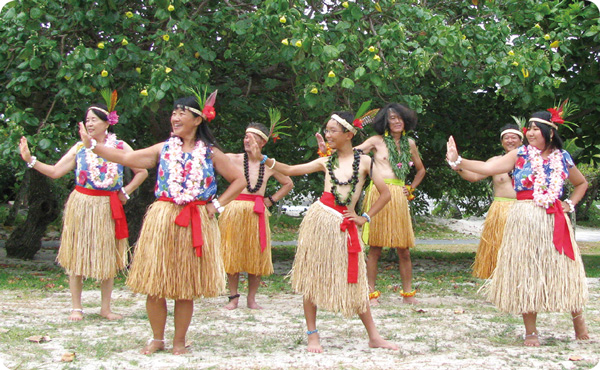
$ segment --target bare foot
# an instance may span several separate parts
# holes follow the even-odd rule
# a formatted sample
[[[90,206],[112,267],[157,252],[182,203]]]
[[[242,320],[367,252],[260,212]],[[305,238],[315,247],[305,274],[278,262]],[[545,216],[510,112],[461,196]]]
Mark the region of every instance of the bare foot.
[[[108,320],[112,321],[113,320],[119,320],[123,318],[123,316],[122,315],[111,312],[110,312],[107,314],[105,314],[101,312],[100,315]]]
[[[531,333],[533,334],[526,334],[525,337],[524,345],[530,347],[539,347],[540,345],[539,339],[537,334],[535,333]]]
[[[413,296],[411,297],[403,297],[403,304],[410,304],[415,305],[419,303],[419,301]]]
[[[377,306],[381,303],[379,303],[377,298],[371,298],[369,301],[370,306]]]
[[[70,314],[69,316],[69,320],[72,321],[79,321],[83,320],[83,309],[72,309]]]
[[[369,341],[369,347],[372,348],[381,348],[395,350],[399,350],[399,348],[396,344],[389,342],[380,337],[377,338],[371,339]]]
[[[231,296],[229,298],[229,303],[223,307],[228,310],[233,310],[238,308],[239,298],[239,294],[235,294],[237,295]],[[232,298],[233,297],[235,298]]]
[[[152,354],[157,351],[161,351],[164,350],[165,346],[164,344],[164,340],[158,339],[149,339],[145,347],[140,351],[141,354],[148,355]]]
[[[182,342],[173,340],[173,348],[172,353],[175,355],[180,355],[187,354],[189,351],[186,349],[185,340]]]
[[[576,339],[579,340],[588,340],[590,339],[588,331],[583,317],[582,314],[580,314],[573,318],[573,322],[575,333]]]
[[[259,310],[264,309],[261,306],[256,303],[256,301],[248,301],[247,303],[247,307],[251,309],[257,309]]]
[[[308,336],[308,342],[307,351],[313,353],[321,353],[323,352],[323,348],[320,344],[320,337],[318,333],[314,333],[309,335]]]

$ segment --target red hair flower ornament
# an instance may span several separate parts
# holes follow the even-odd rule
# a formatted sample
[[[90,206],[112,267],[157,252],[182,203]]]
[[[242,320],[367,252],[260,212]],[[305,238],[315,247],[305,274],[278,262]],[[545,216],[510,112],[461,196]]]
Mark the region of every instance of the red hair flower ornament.
[[[547,109],[551,114],[552,115],[551,120],[554,123],[558,124],[562,124],[564,123],[564,119],[562,118],[563,112],[563,110],[562,105],[559,109],[551,108]]]
[[[363,123],[361,119],[355,119],[353,122],[353,126],[357,128],[362,129],[363,127]]]

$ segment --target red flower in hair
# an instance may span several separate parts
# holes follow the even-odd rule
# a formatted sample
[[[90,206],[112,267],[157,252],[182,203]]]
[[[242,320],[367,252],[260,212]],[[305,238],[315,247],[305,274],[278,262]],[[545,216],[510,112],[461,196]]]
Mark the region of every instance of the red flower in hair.
[[[363,128],[363,124],[362,120],[358,119],[355,119],[353,122],[354,127],[358,127],[357,128],[361,129]]]
[[[528,130],[526,127],[523,127],[522,130],[523,134],[526,135]]]
[[[278,134],[277,136],[273,136],[273,142],[276,143],[277,141],[278,139],[279,141],[280,137]]]
[[[549,111],[552,115],[551,119],[550,119],[552,123],[562,124],[564,123],[564,119],[562,117],[562,112],[563,114],[562,108],[558,109],[558,110],[554,108],[550,108],[546,110]]]
[[[203,110],[203,113],[206,117],[209,122],[213,120],[216,116],[216,112],[213,106],[205,106]]]

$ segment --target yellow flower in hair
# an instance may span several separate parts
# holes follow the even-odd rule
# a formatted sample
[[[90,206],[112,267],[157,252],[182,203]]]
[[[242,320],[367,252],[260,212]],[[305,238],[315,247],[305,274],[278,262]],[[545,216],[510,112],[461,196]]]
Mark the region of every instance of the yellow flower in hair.
[[[129,11],[125,13],[125,15],[127,18],[131,18],[133,17],[133,13],[130,11]]]
[[[170,13],[171,12],[175,10],[175,7],[171,4],[170,4],[167,9]]]
[[[170,38],[169,35],[166,34],[162,36],[163,40],[166,42],[168,42]]]
[[[380,61],[381,60],[380,56],[376,54],[377,55],[374,55],[373,59],[377,61]]]
[[[173,70],[171,68],[167,67],[166,66],[165,71],[167,74],[171,72]]]
[[[103,49],[105,48],[105,44],[103,42],[99,42],[97,45],[97,46],[99,49]]]
[[[146,89],[144,89],[140,91],[140,95],[144,96],[148,96],[148,93]]]
[[[121,43],[124,47],[125,46],[129,44],[128,43],[127,39],[124,38]]]
[[[318,94],[319,91],[318,90],[316,87],[313,87],[310,91],[310,93],[314,94]]]
[[[285,16],[281,16],[279,19],[280,23],[284,24],[288,21],[287,20]]]
[[[551,38],[549,34],[545,34],[544,37],[545,40],[549,40]]]
[[[559,44],[559,41],[557,40],[553,42],[550,45],[551,48],[558,48]]]
[[[289,42],[287,38],[283,39],[281,42],[282,44],[287,46],[288,44],[289,46]]]
[[[331,70],[330,72],[329,70],[328,77],[333,78],[336,76],[334,72]]]
[[[513,56],[515,55],[514,51],[512,50],[511,49],[508,53],[508,55]]]
[[[106,70],[102,70],[101,75],[102,77],[106,77],[108,76],[108,72]]]
[[[296,48],[297,47],[301,47],[302,46],[302,42],[301,40],[297,40],[295,43]]]

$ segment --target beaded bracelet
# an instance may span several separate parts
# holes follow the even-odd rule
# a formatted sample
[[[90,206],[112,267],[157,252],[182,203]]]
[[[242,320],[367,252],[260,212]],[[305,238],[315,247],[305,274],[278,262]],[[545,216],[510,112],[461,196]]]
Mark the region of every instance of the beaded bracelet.
[[[220,205],[220,203],[217,198],[214,198],[212,201],[212,203],[216,209],[218,213],[222,213],[224,211],[224,207]]]
[[[271,195],[267,196],[267,197],[270,201],[272,204],[273,205],[275,205],[277,202],[273,199]]]
[[[370,223],[371,222],[371,218],[365,211],[361,216],[365,218],[367,221],[368,222]]]
[[[123,194],[128,201],[130,198],[129,194],[127,192],[123,186],[120,190]]]
[[[266,161],[269,157],[267,155],[263,155],[262,160],[261,159],[260,164],[265,164]]]
[[[88,149],[88,150],[93,151],[95,148],[97,144],[97,141],[96,140],[92,138],[90,142],[91,142],[91,146]]]
[[[568,213],[573,213],[575,211],[575,207],[573,203],[570,199],[565,199],[567,200],[563,201],[569,205],[569,209]]]
[[[462,157],[459,155],[456,161],[447,161],[449,165],[453,168],[457,167],[462,161]]]
[[[28,163],[27,164],[28,168],[33,168],[35,165],[37,161],[37,160],[36,156],[32,156],[31,159],[32,160]]]

